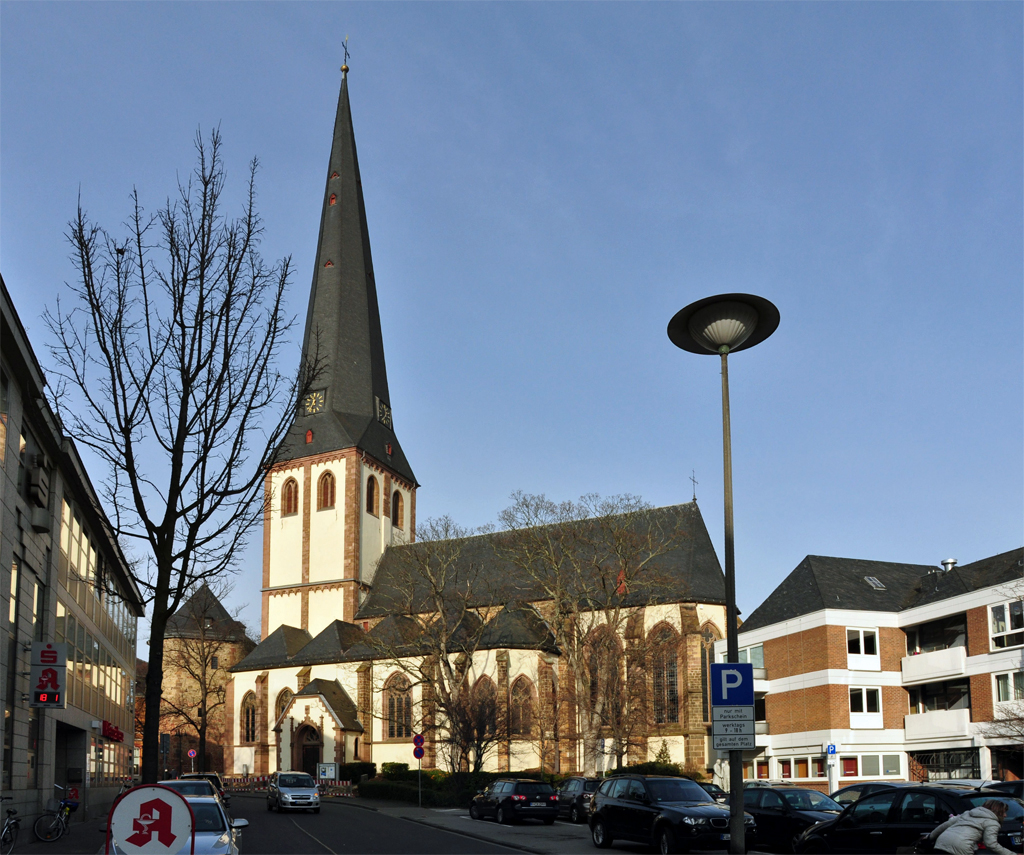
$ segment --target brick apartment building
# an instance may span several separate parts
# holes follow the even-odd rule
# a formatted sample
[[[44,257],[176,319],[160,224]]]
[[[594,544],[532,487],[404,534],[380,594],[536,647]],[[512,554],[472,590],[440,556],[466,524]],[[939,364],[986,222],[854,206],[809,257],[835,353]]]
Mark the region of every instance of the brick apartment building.
[[[942,778],[1021,778],[1024,752],[1018,723],[1024,709],[1024,550],[1017,549],[960,567],[952,559],[936,567],[808,555],[739,628],[740,659],[755,665],[757,749],[745,753],[745,777],[792,780],[828,791],[861,780],[924,780]],[[718,642],[716,660],[725,660],[725,642]],[[716,774],[725,773],[725,757],[716,762]],[[825,751],[830,744],[837,746],[831,762]]]

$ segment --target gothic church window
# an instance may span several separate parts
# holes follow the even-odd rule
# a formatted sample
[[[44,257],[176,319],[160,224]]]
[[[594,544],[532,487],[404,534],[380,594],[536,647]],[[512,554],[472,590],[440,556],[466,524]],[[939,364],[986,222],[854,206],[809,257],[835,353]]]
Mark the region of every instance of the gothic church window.
[[[386,712],[386,739],[398,739],[411,738],[413,734],[412,727],[412,697],[411,686],[407,678],[400,674],[396,674],[386,683],[384,691],[384,705]]]
[[[279,720],[293,697],[293,692],[288,688],[284,688],[279,694],[275,706],[275,721]]]
[[[372,475],[367,478],[366,493],[366,512],[379,517],[379,497],[378,492],[377,479]]]
[[[715,627],[710,623],[704,625],[701,630],[702,649],[701,656],[702,713],[704,722],[710,721],[710,666],[714,661],[714,642],[720,639],[720,635]]]
[[[481,676],[474,685],[470,694],[470,709],[468,710],[472,731],[478,738],[483,735],[494,735],[498,713],[497,691],[494,683],[488,676]]]
[[[404,528],[404,510],[402,494],[396,490],[393,495],[391,506],[391,519],[393,526],[400,528]]]
[[[510,691],[509,720],[509,727],[511,735],[525,737],[531,734],[534,724],[534,709],[533,688],[529,678],[520,675],[513,684]]]
[[[677,655],[678,635],[669,627],[663,626],[652,634],[651,655],[654,723],[659,724],[674,724],[679,722],[678,662]]]
[[[317,500],[318,504],[318,510],[333,508],[335,505],[335,493],[336,483],[334,475],[329,471],[323,473],[318,482]]]
[[[297,481],[293,478],[289,478],[284,484],[282,490],[282,515],[285,516],[297,514],[298,510],[298,486]]]
[[[257,734],[256,719],[257,717],[256,698],[254,693],[250,691],[243,698],[241,704],[240,716],[241,722],[241,739],[242,743],[253,743],[257,741]]]

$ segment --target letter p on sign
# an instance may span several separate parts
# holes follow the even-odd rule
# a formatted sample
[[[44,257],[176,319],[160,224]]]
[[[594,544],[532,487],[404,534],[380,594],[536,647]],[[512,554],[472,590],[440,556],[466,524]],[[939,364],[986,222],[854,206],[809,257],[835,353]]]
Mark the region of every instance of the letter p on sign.
[[[752,706],[754,702],[753,667],[750,663],[719,663],[711,665],[711,682],[712,706]]]

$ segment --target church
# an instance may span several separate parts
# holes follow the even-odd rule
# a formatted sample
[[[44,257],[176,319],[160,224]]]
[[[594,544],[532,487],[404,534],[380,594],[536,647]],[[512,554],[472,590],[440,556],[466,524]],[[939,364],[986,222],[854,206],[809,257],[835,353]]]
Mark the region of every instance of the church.
[[[281,769],[316,772],[318,762],[413,762],[413,737],[423,735],[423,768],[538,769],[567,773],[665,757],[703,774],[709,766],[707,675],[715,641],[725,636],[725,579],[696,502],[642,513],[645,559],[625,559],[600,606],[593,598],[606,562],[594,558],[568,599],[551,583],[543,560],[524,558],[527,543],[548,543],[569,531],[558,526],[520,532],[518,541],[499,531],[459,539],[416,538],[416,477],[394,430],[368,228],[351,114],[346,65],[336,113],[303,344],[303,363],[320,365],[265,483],[260,643],[231,669],[226,698],[230,748],[224,753],[228,775],[265,775]],[[474,755],[453,758],[448,743],[455,700],[440,697],[446,691],[488,700]],[[603,628],[615,660],[610,671],[599,663],[597,630]],[[620,725],[593,717],[598,707],[615,710]],[[625,565],[642,565],[648,582],[640,586]],[[439,684],[416,675],[444,672],[450,682]],[[449,611],[457,612],[452,626],[435,638]],[[437,586],[439,567],[450,574]]]

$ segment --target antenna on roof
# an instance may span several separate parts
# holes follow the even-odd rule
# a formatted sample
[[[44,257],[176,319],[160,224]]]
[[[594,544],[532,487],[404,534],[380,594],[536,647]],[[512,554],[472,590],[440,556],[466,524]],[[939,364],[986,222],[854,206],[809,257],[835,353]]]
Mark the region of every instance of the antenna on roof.
[[[695,489],[698,482],[695,477],[695,471],[691,469],[691,475],[689,480],[691,480],[693,487],[693,495],[692,499],[695,503],[696,499],[696,493]]]

